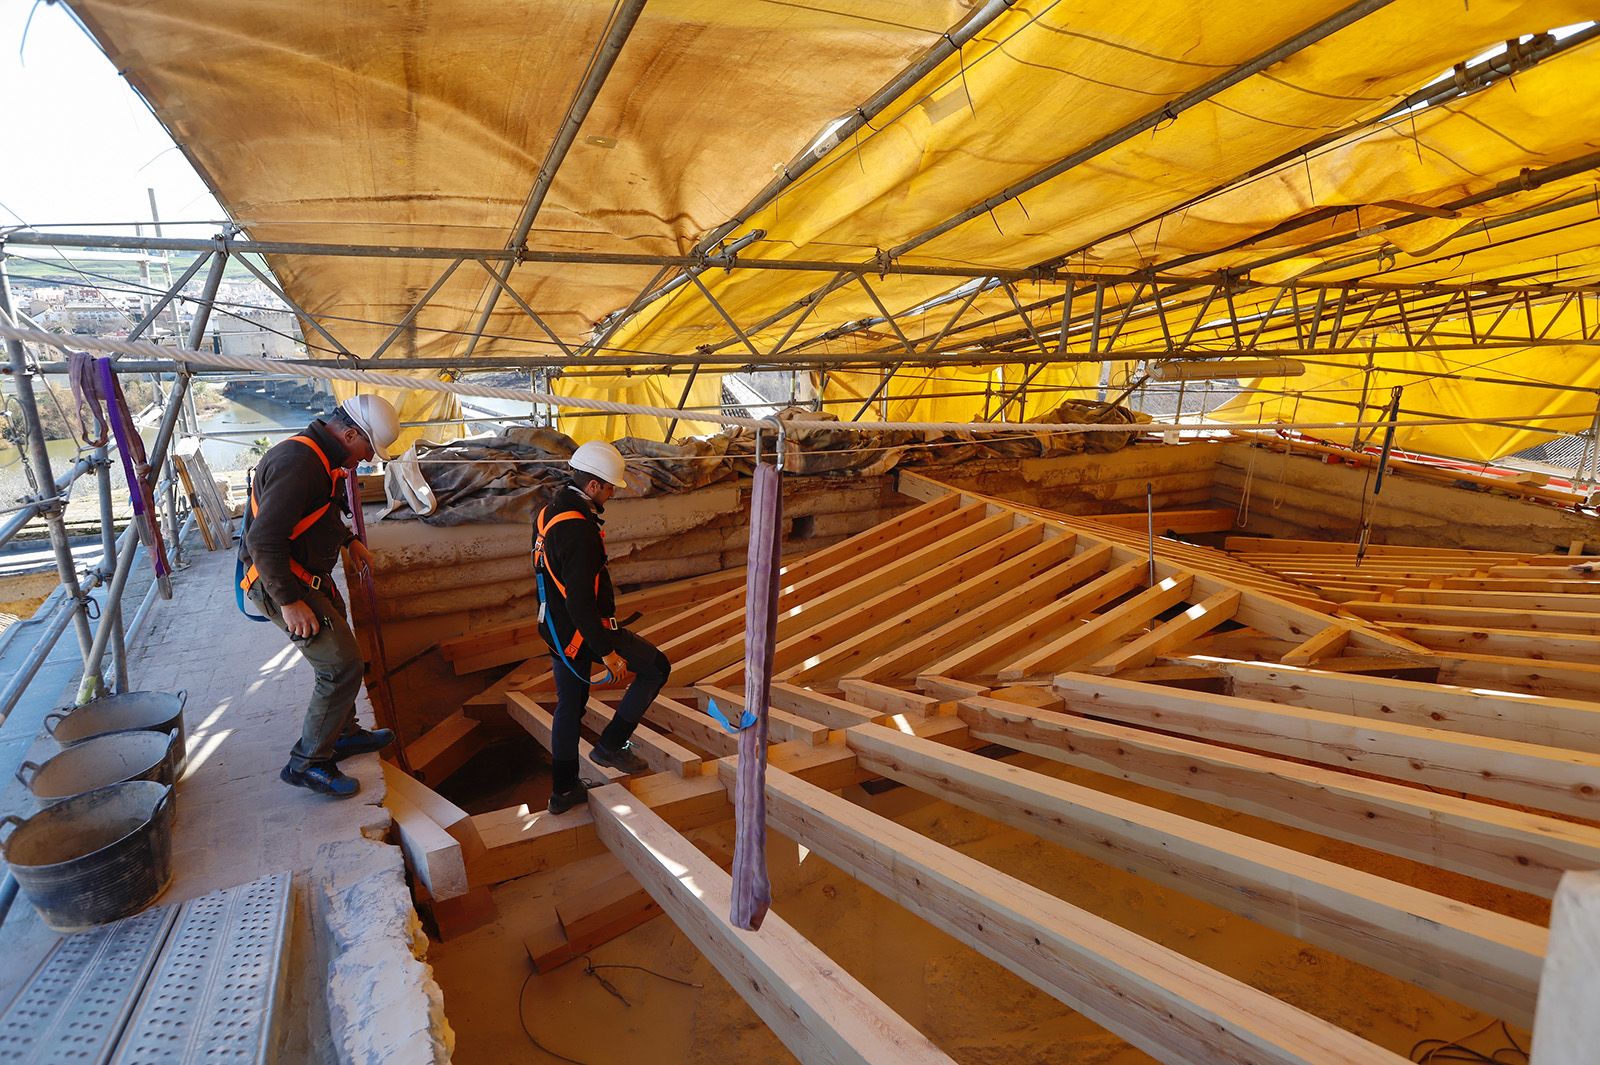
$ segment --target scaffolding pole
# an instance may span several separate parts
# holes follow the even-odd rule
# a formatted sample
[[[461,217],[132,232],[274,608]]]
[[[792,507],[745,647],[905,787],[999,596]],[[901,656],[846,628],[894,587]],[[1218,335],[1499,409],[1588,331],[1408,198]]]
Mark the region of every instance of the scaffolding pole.
[[[17,401],[22,411],[27,439],[27,461],[37,493],[54,492],[56,481],[53,474],[42,423],[39,416],[32,375],[23,346],[19,341],[8,339],[6,345]],[[76,607],[73,611],[72,620],[84,661],[88,662],[92,639],[87,616],[82,606],[84,594],[79,582],[64,521],[64,503],[59,495],[53,495],[49,501],[39,500],[38,513],[45,519],[60,581]],[[9,324],[15,323],[6,257],[0,253],[0,319]]]

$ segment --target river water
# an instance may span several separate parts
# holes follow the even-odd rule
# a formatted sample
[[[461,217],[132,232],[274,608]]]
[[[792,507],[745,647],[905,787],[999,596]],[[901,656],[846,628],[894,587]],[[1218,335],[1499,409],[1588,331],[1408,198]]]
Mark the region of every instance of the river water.
[[[270,437],[274,444],[285,435],[301,429],[318,415],[302,407],[279,403],[262,396],[252,396],[230,399],[221,397],[220,390],[206,398],[206,409],[200,419],[201,432],[250,431],[250,436],[204,439],[201,450],[210,468],[216,473],[247,468],[260,457],[251,450],[251,444],[261,436]],[[17,500],[31,491],[19,452],[5,443],[0,443],[0,509],[14,505]],[[54,440],[47,443],[54,474],[58,477],[75,459],[79,448],[74,440]],[[148,448],[154,441],[157,425],[141,425],[140,434]],[[112,483],[119,484],[122,479],[119,469]]]

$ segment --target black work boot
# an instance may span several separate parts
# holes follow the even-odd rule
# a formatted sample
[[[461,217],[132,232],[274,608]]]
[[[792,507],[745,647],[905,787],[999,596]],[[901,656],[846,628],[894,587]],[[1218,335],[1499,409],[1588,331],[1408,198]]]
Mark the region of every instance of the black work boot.
[[[592,749],[591,760],[599,765],[616,769],[630,775],[637,775],[649,772],[650,768],[646,760],[637,754],[631,742],[624,742],[621,747],[613,751],[597,743]]]
[[[360,786],[357,780],[342,773],[334,762],[311,763],[303,770],[296,771],[291,764],[284,767],[279,774],[282,782],[309,789],[336,798],[348,798],[357,794]]]
[[[584,781],[580,780],[573,783],[572,787],[562,790],[552,791],[547,804],[547,811],[554,815],[561,815],[576,806],[585,805],[588,788]]]

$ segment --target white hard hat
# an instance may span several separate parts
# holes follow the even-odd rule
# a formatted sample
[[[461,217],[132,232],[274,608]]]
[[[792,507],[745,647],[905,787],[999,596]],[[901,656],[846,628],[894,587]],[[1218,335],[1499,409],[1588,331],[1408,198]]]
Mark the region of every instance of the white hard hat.
[[[400,434],[399,418],[395,409],[385,398],[369,395],[356,395],[342,404],[340,409],[365,435],[371,444],[377,457],[387,461],[392,457],[388,450]]]
[[[626,488],[625,462],[622,455],[611,443],[603,441],[590,441],[580,446],[569,460],[570,467],[574,470],[589,473],[619,488]]]

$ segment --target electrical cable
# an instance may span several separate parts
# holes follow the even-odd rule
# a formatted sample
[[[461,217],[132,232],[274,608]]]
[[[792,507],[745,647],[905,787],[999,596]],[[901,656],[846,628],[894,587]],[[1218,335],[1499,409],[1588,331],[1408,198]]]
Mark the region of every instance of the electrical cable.
[[[1512,1034],[1504,1020],[1493,1019],[1470,1032],[1455,1039],[1429,1038],[1416,1041],[1406,1057],[1420,1065],[1442,1065],[1446,1062],[1461,1062],[1476,1065],[1525,1065],[1528,1055]],[[1498,1026],[1508,1044],[1486,1053],[1466,1045],[1467,1041]],[[1513,1053],[1523,1056],[1523,1063],[1505,1062],[1499,1055]]]
[[[625,969],[638,971],[674,984],[693,989],[703,989],[702,984],[674,977],[640,965],[615,963],[596,965],[588,954],[578,956],[585,964],[583,973],[596,979],[605,991],[622,1002],[625,1008],[631,1008],[632,1003],[609,981],[599,975],[599,970],[610,969]],[[519,1023],[525,1035],[535,1048],[550,1056],[570,1065],[587,1065],[587,1063],[552,1050],[540,1042],[528,1025],[525,1010],[526,991],[538,972],[534,970],[527,975],[518,993],[517,1011]]]

